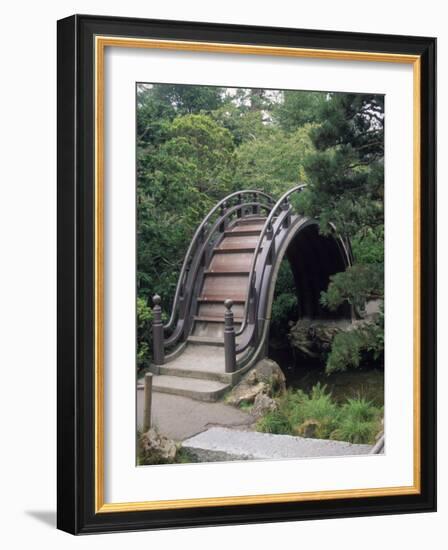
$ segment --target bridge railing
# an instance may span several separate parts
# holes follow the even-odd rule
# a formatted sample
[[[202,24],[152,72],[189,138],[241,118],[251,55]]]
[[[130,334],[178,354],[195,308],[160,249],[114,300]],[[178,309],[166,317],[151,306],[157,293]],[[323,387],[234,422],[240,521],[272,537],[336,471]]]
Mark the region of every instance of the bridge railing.
[[[188,312],[194,282],[203,262],[204,255],[216,234],[223,231],[233,216],[242,217],[247,211],[254,215],[262,209],[269,212],[274,204],[274,199],[269,195],[261,191],[249,189],[235,192],[227,196],[216,204],[210,211],[196,230],[185,255],[181,270],[179,275],[169,320],[164,325],[160,322],[157,331],[157,342],[153,342],[155,348],[171,346],[178,342],[183,333],[183,323],[177,322]],[[160,297],[154,296],[155,305],[160,306]],[[165,333],[171,331],[171,335],[165,339]],[[159,357],[163,357],[163,354],[155,349],[156,353],[159,353]],[[160,344],[161,334],[163,339]]]
[[[237,345],[235,349],[235,353],[240,353],[246,350],[251,343],[255,328],[259,303],[257,297],[257,293],[261,287],[264,271],[264,265],[262,271],[257,274],[257,265],[260,255],[260,253],[263,249],[272,264],[275,254],[275,241],[276,235],[284,229],[288,229],[292,208],[290,202],[290,196],[296,193],[300,193],[306,188],[306,184],[299,184],[283,194],[273,207],[268,216],[258,239],[252,260],[249,275],[249,281],[243,313],[243,319],[240,327],[236,333],[236,337],[242,335],[250,323],[254,327],[251,334]]]

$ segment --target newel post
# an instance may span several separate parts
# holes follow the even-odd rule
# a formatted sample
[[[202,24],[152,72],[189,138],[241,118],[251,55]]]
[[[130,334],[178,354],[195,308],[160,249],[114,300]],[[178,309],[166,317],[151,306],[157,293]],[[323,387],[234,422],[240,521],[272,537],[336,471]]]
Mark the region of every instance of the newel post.
[[[266,237],[267,241],[271,241],[268,245],[268,255],[267,260],[269,265],[272,265],[273,262],[275,257],[275,242],[273,226],[271,221],[269,221],[268,227],[266,233]]]
[[[225,372],[230,373],[234,372],[236,369],[236,355],[235,340],[234,317],[232,310],[233,300],[227,299],[224,303],[226,309],[224,317],[224,340],[225,362]]]
[[[163,365],[165,357],[164,342],[164,330],[162,320],[162,315],[161,300],[160,296],[156,294],[153,298],[154,307],[153,308],[153,321],[152,325],[153,347],[153,360],[156,365]]]
[[[283,224],[282,224],[284,228],[288,228],[290,224],[291,220],[290,212],[288,212],[285,216],[283,220]],[[285,198],[282,208],[284,211],[288,211],[290,208],[289,197]]]
[[[227,209],[227,204],[225,201],[221,204],[220,209],[220,214],[223,218],[225,216]],[[227,226],[227,218],[224,218],[221,224],[220,225],[220,232],[224,232]]]
[[[253,202],[255,203],[252,208],[253,215],[254,214],[259,214],[258,196],[258,193],[253,193]]]

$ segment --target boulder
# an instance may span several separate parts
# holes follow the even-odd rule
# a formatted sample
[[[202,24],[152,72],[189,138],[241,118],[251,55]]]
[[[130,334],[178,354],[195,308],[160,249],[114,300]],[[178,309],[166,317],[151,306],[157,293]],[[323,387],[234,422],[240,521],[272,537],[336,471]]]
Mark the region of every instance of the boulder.
[[[234,387],[227,398],[227,403],[231,405],[238,406],[243,402],[249,404],[253,403],[258,395],[263,393],[267,391],[266,385],[262,383],[258,383],[254,385],[246,383],[244,380]]]
[[[269,392],[270,396],[282,393],[286,390],[286,381],[284,373],[276,362],[268,358],[265,358],[258,362],[249,374],[253,378],[258,382],[264,382],[269,388]]]
[[[319,319],[301,318],[294,324],[290,325],[288,336],[291,346],[306,356],[317,359],[325,360],[328,354],[331,349],[332,343],[336,335],[341,332],[349,332],[367,326],[376,322],[381,310],[381,300],[371,300],[366,303],[365,309],[362,314],[362,318],[346,319]]]
[[[332,342],[336,334],[349,328],[350,324],[344,321],[320,320],[300,319],[289,331],[288,337],[292,347],[298,350],[305,355],[312,358],[318,358],[322,359],[326,357],[331,348]]]
[[[276,362],[269,359],[263,359],[256,364],[231,391],[226,400],[230,405],[239,406],[242,402],[250,404],[254,403],[258,395],[262,394],[271,397],[278,395],[284,392],[286,388],[285,376]]]
[[[252,410],[251,408],[251,413],[256,419],[260,418],[266,414],[273,411],[277,410],[278,406],[277,402],[274,399],[263,393],[261,393],[256,396]]]
[[[147,464],[168,463],[172,462],[175,460],[177,452],[177,446],[174,441],[160,434],[155,428],[151,428],[147,432],[142,434],[139,441],[140,445],[143,463]]]

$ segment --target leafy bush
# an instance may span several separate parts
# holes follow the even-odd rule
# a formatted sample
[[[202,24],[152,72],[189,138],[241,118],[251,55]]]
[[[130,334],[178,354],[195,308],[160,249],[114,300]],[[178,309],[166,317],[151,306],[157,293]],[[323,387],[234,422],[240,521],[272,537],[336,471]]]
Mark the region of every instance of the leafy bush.
[[[322,292],[320,302],[334,312],[345,300],[362,310],[368,299],[382,298],[384,291],[384,268],[383,264],[373,264],[367,265],[359,264],[355,264],[344,271],[331,276],[330,283],[326,292]]]
[[[380,313],[374,322],[363,325],[356,329],[346,332],[340,332],[334,337],[331,350],[328,356],[326,364],[326,372],[329,374],[337,371],[341,372],[346,370],[351,367],[355,368],[359,366],[364,356],[369,357],[372,361],[377,361],[382,358],[384,351],[384,315],[382,307]]]
[[[381,264],[384,260],[384,225],[380,225],[380,226],[373,228],[366,227],[361,229],[351,240],[352,251],[356,262],[362,264]]]
[[[143,297],[137,297],[137,337],[139,344],[137,350],[137,368],[141,370],[149,366],[152,345],[151,326],[153,318],[153,313],[151,308]]]

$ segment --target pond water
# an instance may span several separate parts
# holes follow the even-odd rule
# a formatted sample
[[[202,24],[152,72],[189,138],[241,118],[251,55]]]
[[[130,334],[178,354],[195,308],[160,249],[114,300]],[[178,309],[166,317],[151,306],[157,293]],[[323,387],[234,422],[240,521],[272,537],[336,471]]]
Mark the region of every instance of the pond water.
[[[278,363],[285,375],[287,388],[301,389],[307,392],[316,384],[326,385],[328,390],[337,402],[342,403],[349,398],[363,397],[378,406],[384,406],[384,370],[367,365],[354,369],[350,369],[345,372],[339,372],[328,375],[325,372],[325,365],[321,362],[308,359],[295,355],[289,347],[280,348],[269,347],[269,357]]]

